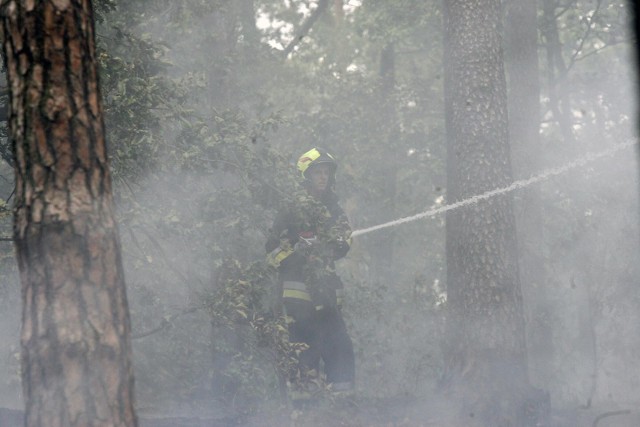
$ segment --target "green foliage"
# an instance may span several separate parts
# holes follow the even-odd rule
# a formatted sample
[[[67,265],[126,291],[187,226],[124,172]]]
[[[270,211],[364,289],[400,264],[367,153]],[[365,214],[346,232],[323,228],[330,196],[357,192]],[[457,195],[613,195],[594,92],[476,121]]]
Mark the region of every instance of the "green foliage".
[[[244,268],[237,260],[228,259],[224,262],[219,270],[214,291],[202,296],[204,307],[211,318],[215,339],[214,357],[222,358],[226,355],[227,361],[218,372],[214,372],[214,383],[218,384],[218,398],[228,402],[232,401],[246,412],[255,409],[255,403],[282,395],[284,383],[298,370],[295,355],[305,348],[304,344],[290,342],[284,316],[281,315],[279,302],[281,289],[277,282],[275,270],[263,262],[256,262]]]
[[[275,294],[275,279],[269,277],[274,275],[274,271],[269,271],[264,263],[255,263],[245,271],[237,260],[227,260],[220,268],[218,279],[218,290],[206,298],[205,304],[215,326],[222,326],[231,327],[237,323],[248,322],[257,315],[275,311],[275,307],[268,307],[270,304],[264,302],[268,290],[264,286],[265,281],[273,282],[273,288],[270,293]],[[275,301],[276,297],[272,295],[270,299]]]
[[[439,17],[439,6],[432,2],[425,2],[417,0],[405,0],[390,2],[382,0],[367,1],[357,12],[356,17],[358,22],[356,28],[378,43],[390,43],[406,41],[414,39],[418,33],[426,30],[435,24],[432,17]]]
[[[160,123],[178,118],[183,111],[182,106],[184,87],[166,76],[168,64],[164,58],[165,50],[160,46],[134,33],[124,27],[125,23],[111,21],[98,27],[99,58],[101,85],[105,110],[105,118],[111,163],[115,179],[138,180],[153,170],[157,170],[164,153],[167,141],[162,137]]]
[[[95,17],[96,22],[100,23],[104,22],[107,14],[116,10],[117,0],[98,0],[93,2]]]

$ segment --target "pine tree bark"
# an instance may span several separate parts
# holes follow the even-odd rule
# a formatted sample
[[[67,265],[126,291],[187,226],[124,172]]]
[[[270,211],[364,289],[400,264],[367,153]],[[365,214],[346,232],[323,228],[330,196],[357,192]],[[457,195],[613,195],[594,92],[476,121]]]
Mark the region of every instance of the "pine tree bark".
[[[509,194],[479,202],[467,208],[449,211],[446,222],[447,304],[447,373],[450,385],[461,394],[462,413],[479,426],[523,426],[521,410],[528,387],[523,312],[517,258],[516,231],[512,200]],[[507,185],[512,181],[511,162],[508,138],[507,99],[502,44],[502,33],[500,0],[445,0],[444,5],[445,52],[445,93],[447,145],[447,197],[449,203]]]
[[[10,131],[15,162],[16,190],[14,237],[22,286],[23,313],[22,346],[22,377],[25,402],[25,425],[29,427],[66,426],[135,426],[137,422],[133,406],[133,378],[131,361],[130,324],[118,234],[114,218],[110,176],[105,144],[103,112],[98,83],[92,6],[90,0],[4,0],[1,9],[3,51],[10,88]]]

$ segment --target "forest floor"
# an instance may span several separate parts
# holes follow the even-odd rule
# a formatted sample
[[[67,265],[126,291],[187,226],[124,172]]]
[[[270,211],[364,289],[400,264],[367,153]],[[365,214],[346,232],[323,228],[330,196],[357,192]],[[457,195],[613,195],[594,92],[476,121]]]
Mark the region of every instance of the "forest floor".
[[[347,405],[330,403],[300,410],[291,409],[279,415],[269,417],[261,414],[246,420],[245,427],[256,427],[286,426],[295,427],[453,427],[473,427],[482,425],[474,419],[473,413],[461,418],[454,415],[454,405],[443,399],[436,398],[426,401],[407,399],[390,399],[374,401],[362,401],[352,405]],[[543,427],[640,427],[640,412],[636,406],[633,411],[605,408],[551,410],[550,424]]]
[[[201,418],[184,417],[178,418],[146,418],[141,414],[140,427],[231,427],[235,426],[252,427],[474,427],[480,425],[471,413],[462,418],[454,416],[456,405],[443,396],[432,396],[428,399],[399,398],[393,399],[357,399],[349,401],[335,401],[321,400],[302,408],[294,408],[290,405],[274,406],[247,415],[223,418],[208,416]],[[637,405],[627,408],[620,408],[611,404],[585,409],[576,407],[559,409],[552,408],[549,424],[536,424],[545,427],[640,427],[640,411]],[[534,422],[525,427],[537,426]]]
[[[434,397],[427,400],[422,400],[406,398],[400,399],[360,400],[335,402],[321,401],[303,408],[296,409],[288,405],[260,410],[249,415],[220,417],[212,412],[219,412],[213,407],[208,411],[198,413],[192,412],[164,414],[139,413],[139,427],[146,427],[350,427],[472,427],[479,425],[471,413],[464,419],[453,417],[454,405],[439,397]],[[552,409],[549,427],[640,427],[640,412],[638,405],[624,409],[609,404],[587,409],[575,408]],[[0,408],[0,427],[22,427],[24,424],[22,411],[12,409]]]

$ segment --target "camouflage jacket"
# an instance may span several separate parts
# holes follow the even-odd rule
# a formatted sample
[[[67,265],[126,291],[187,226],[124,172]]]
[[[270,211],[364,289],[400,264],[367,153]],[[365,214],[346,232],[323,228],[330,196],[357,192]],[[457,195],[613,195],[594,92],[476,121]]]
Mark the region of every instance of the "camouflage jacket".
[[[310,288],[324,287],[341,288],[342,283],[335,272],[335,261],[345,256],[350,248],[351,229],[346,215],[339,205],[336,194],[329,191],[321,201],[315,199],[305,191],[301,191],[277,215],[265,246],[269,262],[278,269],[281,281],[295,281],[304,283]]]

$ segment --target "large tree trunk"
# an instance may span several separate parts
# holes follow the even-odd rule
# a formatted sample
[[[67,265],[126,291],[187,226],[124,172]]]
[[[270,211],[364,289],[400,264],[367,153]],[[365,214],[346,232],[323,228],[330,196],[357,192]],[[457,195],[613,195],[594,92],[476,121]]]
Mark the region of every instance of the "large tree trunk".
[[[505,195],[480,202],[467,208],[450,211],[447,215],[446,231],[447,289],[447,360],[450,385],[460,392],[463,412],[483,426],[524,426],[523,409],[528,386],[523,313],[518,270],[515,222],[511,196]],[[445,45],[445,90],[447,149],[447,196],[449,204],[512,182],[511,161],[508,140],[507,101],[502,45],[500,0],[445,0],[444,5]]]
[[[26,410],[26,426],[133,426],[137,423],[133,405],[133,379],[131,362],[130,325],[120,253],[119,238],[114,218],[110,176],[107,158],[95,52],[93,11],[90,0],[10,1],[2,3],[3,48],[10,86],[10,129],[14,150],[16,177],[16,197],[14,235],[21,278],[23,303],[22,356],[22,376]]]

